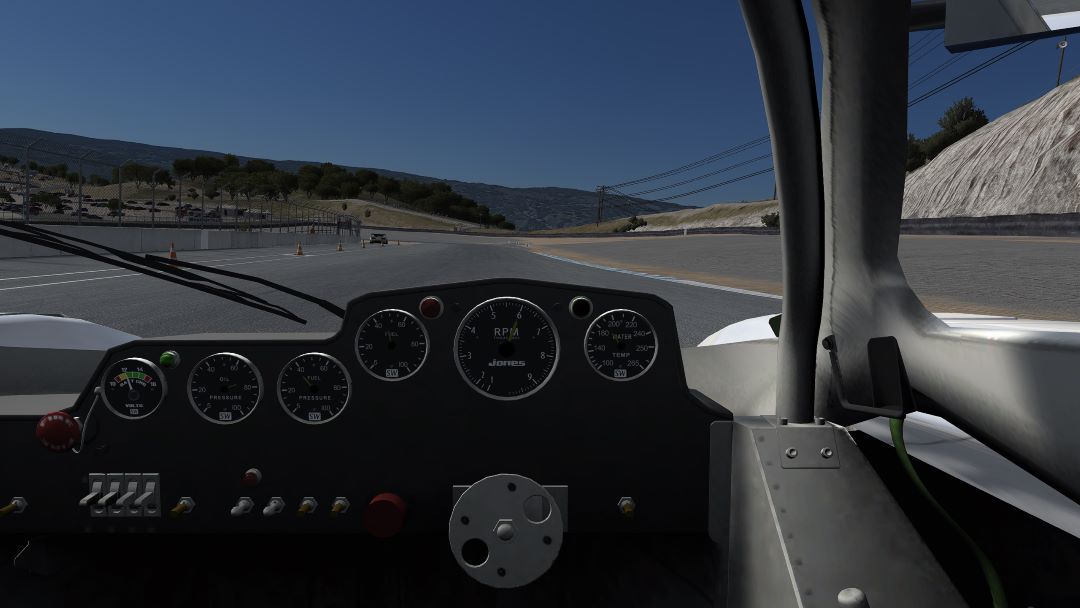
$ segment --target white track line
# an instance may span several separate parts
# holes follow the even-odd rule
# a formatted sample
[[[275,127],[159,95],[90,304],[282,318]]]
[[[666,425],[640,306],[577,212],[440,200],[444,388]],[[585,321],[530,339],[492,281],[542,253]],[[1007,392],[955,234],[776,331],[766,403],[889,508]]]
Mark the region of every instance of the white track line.
[[[654,274],[601,265],[550,254],[533,251],[534,254],[561,261],[591,268],[620,273],[646,278],[723,291],[771,299],[782,299],[782,296],[766,293],[707,283],[663,275]]]
[[[97,277],[54,282],[12,287],[0,288],[0,291],[5,291],[58,285],[101,280],[132,277],[147,276],[141,273],[133,273],[101,277]],[[302,256],[295,256],[295,254],[278,254],[268,259],[257,259],[253,261],[213,265],[211,267],[217,268],[221,267],[243,265],[285,260],[290,259],[295,259],[299,257],[319,257],[331,254],[329,253],[321,254],[306,254]],[[119,269],[104,269],[107,270],[121,270]],[[84,271],[87,272],[100,272],[98,271]],[[73,273],[62,273],[65,274],[75,274]]]
[[[100,269],[47,274],[0,278],[0,281],[7,281],[27,279],[42,278],[104,272],[112,271],[116,271],[116,268],[111,267]],[[255,259],[276,258],[282,255],[287,255],[289,254],[275,254],[260,256],[251,256],[235,258],[228,258],[205,260],[183,260],[205,264],[213,262]]]

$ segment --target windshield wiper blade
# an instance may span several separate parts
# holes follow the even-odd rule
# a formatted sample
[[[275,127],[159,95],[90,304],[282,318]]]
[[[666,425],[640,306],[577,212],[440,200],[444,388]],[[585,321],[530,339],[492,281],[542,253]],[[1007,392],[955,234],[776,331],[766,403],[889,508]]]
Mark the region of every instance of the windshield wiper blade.
[[[146,253],[145,259],[164,264],[196,269],[201,271],[254,282],[266,286],[295,297],[315,304],[340,318],[344,318],[345,314],[344,309],[328,301],[274,282],[263,278],[201,265],[196,263],[170,259]]]
[[[150,254],[140,257],[130,253],[76,237],[54,232],[35,226],[15,224],[18,228],[38,234],[80,243],[107,251],[121,258],[137,264],[143,264],[147,261],[154,262],[148,266],[160,271],[170,272],[178,266],[257,283],[317,305],[341,319],[346,315],[344,309],[328,301],[263,278],[184,261],[170,259]],[[210,282],[219,286],[245,295],[268,305],[267,301],[198,275],[184,274],[190,279]],[[0,224],[8,225],[1,221]]]
[[[39,228],[0,219],[0,225],[11,230],[0,229],[0,235],[68,253],[153,277],[226,299],[303,324],[308,322],[283,307],[238,289],[184,270],[153,260],[145,260],[132,254],[103,245]],[[112,259],[66,240],[83,243],[116,255],[118,259]],[[237,273],[229,273],[240,278],[256,280]],[[188,264],[203,271],[208,268]]]

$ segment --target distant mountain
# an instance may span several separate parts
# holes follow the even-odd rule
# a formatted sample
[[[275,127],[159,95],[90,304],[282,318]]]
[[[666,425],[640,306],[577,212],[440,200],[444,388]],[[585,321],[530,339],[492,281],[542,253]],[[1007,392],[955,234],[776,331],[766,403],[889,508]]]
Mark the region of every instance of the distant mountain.
[[[368,168],[383,175],[426,182],[442,181],[448,183],[457,193],[474,200],[505,216],[521,230],[530,230],[579,225],[596,219],[596,192],[557,187],[537,187],[519,188],[436,178],[377,168]],[[222,156],[224,152],[169,147],[20,128],[0,128],[0,154],[22,156],[21,148],[41,137],[39,157],[32,155],[32,159],[42,164],[64,162],[73,167],[74,161],[57,157],[53,160],[43,152],[50,151],[79,155],[91,150],[96,153],[91,157],[102,162],[117,164],[129,160],[148,165],[171,167],[173,160],[201,155]],[[688,208],[681,205],[634,199],[631,212],[640,214],[679,210]],[[269,159],[280,169],[294,172],[302,165],[320,163],[324,161],[275,160]],[[625,216],[631,214],[625,202],[605,217]],[[252,158],[238,155],[242,162]],[[94,169],[87,168],[86,174],[94,173]],[[359,168],[343,165],[351,169]]]

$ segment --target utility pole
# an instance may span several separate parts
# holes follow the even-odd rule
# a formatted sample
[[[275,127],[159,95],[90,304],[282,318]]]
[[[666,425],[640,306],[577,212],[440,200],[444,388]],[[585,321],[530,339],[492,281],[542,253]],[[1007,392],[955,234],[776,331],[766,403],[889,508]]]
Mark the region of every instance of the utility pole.
[[[602,220],[603,209],[603,205],[606,186],[601,185],[597,187],[597,219],[596,224],[598,227]]]
[[[1065,50],[1068,45],[1067,39],[1063,38],[1057,45],[1060,50],[1060,55],[1056,86],[1060,86],[1061,82],[1061,77]]]
[[[83,160],[93,152],[87,152],[78,159],[78,183],[77,185],[78,189],[77,224],[82,225],[83,205],[83,200],[82,185],[84,180],[83,177]]]
[[[26,146],[25,161],[25,184],[23,200],[24,212],[24,220],[28,225],[30,222],[30,153],[31,148],[42,140],[40,138],[35,140],[30,144]]]

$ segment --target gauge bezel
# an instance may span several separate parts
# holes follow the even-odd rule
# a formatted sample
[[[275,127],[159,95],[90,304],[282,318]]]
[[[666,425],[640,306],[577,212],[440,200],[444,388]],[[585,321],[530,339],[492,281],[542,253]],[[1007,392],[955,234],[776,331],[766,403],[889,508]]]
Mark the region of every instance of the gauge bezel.
[[[654,327],[650,320],[643,314],[631,309],[621,308],[606,311],[596,316],[589,325],[585,333],[583,343],[583,353],[590,368],[600,376],[610,381],[619,382],[629,382],[637,379],[643,376],[652,368],[656,361],[659,353],[659,339]],[[594,327],[601,319],[610,314],[619,312],[626,312],[635,315],[645,322],[653,336],[654,348],[652,357],[648,365],[639,373],[632,377],[626,378],[615,378],[600,371],[594,364],[589,356],[588,349],[589,338]]]
[[[284,365],[279,373],[275,387],[275,391],[278,401],[285,413],[295,420],[304,424],[315,426],[331,422],[337,419],[348,406],[351,400],[353,383],[347,367],[338,359],[326,353],[322,352],[313,351],[301,354],[292,358]],[[338,412],[331,417],[324,420],[316,421],[305,420],[297,416],[289,409],[285,403],[281,393],[281,383],[285,372],[292,363],[298,359],[312,355],[323,357],[329,360],[338,366],[344,373],[348,388],[344,404]]]
[[[233,352],[218,352],[202,358],[193,366],[187,380],[187,393],[189,402],[198,415],[210,422],[221,425],[230,425],[238,423],[249,418],[254,412],[262,401],[264,396],[264,385],[261,373],[257,366],[248,358]],[[219,356],[228,356],[233,357],[248,365],[254,373],[259,387],[259,393],[255,404],[250,411],[242,417],[238,419],[230,421],[222,421],[213,419],[203,413],[195,403],[192,392],[192,384],[195,372],[202,364],[211,358]]]
[[[99,385],[101,388],[101,397],[108,409],[116,415],[121,418],[129,420],[142,420],[154,414],[161,406],[164,402],[168,392],[168,388],[166,380],[160,368],[152,362],[144,358],[138,357],[128,357],[114,362],[106,367],[106,374],[116,366],[126,361],[134,361],[149,366],[157,376],[161,385],[161,395],[156,405],[146,414],[139,416],[132,416],[121,413],[110,403],[106,386],[105,386],[109,376],[103,374]]]
[[[500,401],[514,401],[526,398],[543,389],[555,374],[561,357],[561,342],[559,332],[551,318],[541,307],[530,301],[523,298],[512,296],[499,296],[482,301],[473,307],[464,315],[459,323],[451,345],[451,354],[460,375],[467,385],[480,394],[488,398]],[[504,300],[519,302],[536,310],[547,323],[554,337],[555,345],[555,354],[552,366],[547,375],[536,387],[520,395],[508,396],[500,396],[489,393],[477,386],[465,373],[458,355],[458,345],[461,333],[468,319],[478,310],[491,303]]]
[[[358,326],[353,338],[354,353],[362,369],[375,378],[387,382],[399,382],[413,377],[424,365],[431,351],[430,337],[426,327],[419,318],[406,310],[395,308],[386,308],[373,313],[367,317]],[[425,342],[423,358],[416,368],[404,376],[396,378],[388,378],[380,376],[368,368],[361,357],[359,349],[359,342],[360,332],[367,323],[378,315],[389,312],[401,313],[412,319],[420,327]]]

